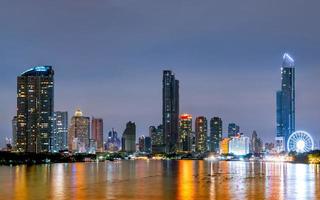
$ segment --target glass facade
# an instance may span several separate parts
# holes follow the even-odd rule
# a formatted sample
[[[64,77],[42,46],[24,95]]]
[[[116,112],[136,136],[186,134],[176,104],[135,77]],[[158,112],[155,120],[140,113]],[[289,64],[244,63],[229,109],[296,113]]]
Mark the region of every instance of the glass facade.
[[[196,118],[195,127],[195,133],[196,139],[195,137],[196,142],[195,146],[196,148],[196,152],[206,152],[207,150],[207,120],[205,117],[201,116]]]
[[[222,134],[223,128],[222,119],[218,117],[212,117],[210,121],[210,151],[213,152],[218,153],[220,149],[220,143],[222,139]]]

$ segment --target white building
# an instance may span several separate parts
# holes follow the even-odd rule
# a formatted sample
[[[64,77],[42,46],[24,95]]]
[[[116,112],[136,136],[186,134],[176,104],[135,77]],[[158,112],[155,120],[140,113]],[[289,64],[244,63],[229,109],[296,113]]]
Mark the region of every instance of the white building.
[[[231,155],[231,153],[235,155],[244,155],[249,154],[250,150],[250,138],[239,134],[239,135],[236,136],[231,138],[231,140],[229,142],[229,152]]]

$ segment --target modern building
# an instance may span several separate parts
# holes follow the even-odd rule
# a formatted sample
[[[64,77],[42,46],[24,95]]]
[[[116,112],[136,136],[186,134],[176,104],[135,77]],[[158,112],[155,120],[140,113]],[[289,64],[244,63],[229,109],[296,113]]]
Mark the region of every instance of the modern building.
[[[13,138],[12,145],[13,149],[16,149],[17,139],[17,116],[14,116],[12,120],[12,140]]]
[[[281,70],[281,90],[276,92],[276,102],[277,106],[276,111],[276,147],[278,151],[287,151],[286,146],[289,137],[295,130],[295,74],[294,61],[289,54],[285,53],[283,56],[283,60]]]
[[[229,123],[228,128],[228,137],[234,137],[238,134],[240,133],[240,128],[237,124],[233,123]]]
[[[259,138],[258,137],[257,132],[255,131],[253,131],[251,139],[250,148],[251,146],[250,152],[254,154],[258,154],[262,152],[263,150],[263,143],[261,139]]]
[[[229,138],[223,138],[221,142],[220,143],[220,154],[228,154],[229,152],[229,143],[231,139],[232,138],[227,137]]]
[[[54,152],[58,152],[62,150],[67,150],[68,148],[68,114],[65,110],[64,112],[60,111],[56,111],[55,113],[54,111],[53,124],[53,128],[52,147],[52,151]]]
[[[145,142],[144,143],[145,147],[144,151],[147,153],[151,153],[152,151],[152,142],[151,137],[145,137]]]
[[[54,71],[51,66],[36,66],[24,72],[19,76],[17,78],[17,145],[17,150],[23,152],[35,152],[33,153],[49,152],[51,148],[52,127],[54,107]]]
[[[199,116],[201,117],[197,117],[195,123],[195,137],[196,143],[195,148],[196,146],[196,152],[206,152],[207,150],[207,119],[203,116]]]
[[[164,137],[163,131],[163,127],[164,126],[160,125],[156,127],[154,126],[150,126],[149,129],[149,135],[151,138],[152,146],[151,148],[153,153],[161,153],[165,152]]]
[[[165,148],[165,152],[170,153],[170,152],[174,152],[178,150],[178,131],[179,109],[179,81],[175,79],[175,75],[170,71],[168,70],[164,70],[163,73],[163,104],[162,111],[163,129]]]
[[[105,150],[112,152],[115,152],[120,150],[121,146],[121,142],[118,136],[118,133],[114,130],[116,129],[112,129],[108,134],[108,136],[105,146]]]
[[[92,117],[91,130],[91,139],[95,140],[97,144],[97,148],[96,151],[98,152],[102,152],[104,150],[103,137],[103,119],[99,118],[96,118]]]
[[[88,117],[83,116],[83,114],[80,109],[77,109],[77,110],[74,115],[71,119],[71,123],[69,129],[68,137],[69,151],[81,153],[87,152],[89,150],[90,142],[89,144],[90,134],[90,118]]]
[[[129,152],[135,152],[136,150],[136,126],[134,122],[129,121],[126,125],[126,129],[124,131],[122,138],[122,151]]]
[[[190,114],[181,114],[179,118],[179,149],[180,151],[189,152],[191,151],[191,143],[192,125],[192,115]]]
[[[213,152],[218,153],[220,149],[220,143],[222,139],[222,134],[223,128],[222,119],[218,117],[212,117],[210,121],[210,143],[209,148],[211,152]]]
[[[145,150],[145,136],[140,136],[138,139],[138,145],[139,147],[138,148],[140,152],[144,152]]]
[[[250,153],[250,141],[249,137],[247,137],[242,134],[239,134],[234,137],[233,136],[229,142],[229,152],[230,154],[239,155],[237,156],[245,155]]]

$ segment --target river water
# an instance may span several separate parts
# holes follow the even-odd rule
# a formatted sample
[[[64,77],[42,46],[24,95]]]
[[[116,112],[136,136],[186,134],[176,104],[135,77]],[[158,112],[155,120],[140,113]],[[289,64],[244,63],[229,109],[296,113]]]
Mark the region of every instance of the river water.
[[[134,161],[123,161],[92,163],[69,163],[27,166],[23,165],[10,167],[6,166],[0,166],[0,199],[37,199],[41,200],[50,199],[54,200],[67,199],[128,199],[147,200],[170,199],[222,199],[281,199],[297,199],[301,200],[314,199],[320,199],[320,165],[293,164],[287,163],[244,162],[238,161],[223,161],[219,162],[182,160],[178,161],[136,160]]]

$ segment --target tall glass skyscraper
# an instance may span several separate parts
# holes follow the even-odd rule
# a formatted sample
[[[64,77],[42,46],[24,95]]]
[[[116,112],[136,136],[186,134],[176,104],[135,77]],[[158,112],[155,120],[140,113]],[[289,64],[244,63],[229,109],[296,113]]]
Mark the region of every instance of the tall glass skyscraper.
[[[55,152],[57,152],[61,150],[65,150],[68,149],[68,113],[66,112],[56,111],[55,113],[54,111],[53,126],[52,146],[52,151]]]
[[[182,151],[187,152],[191,151],[191,143],[192,125],[192,115],[190,114],[182,114],[180,115],[179,126],[179,150]]]
[[[166,153],[174,152],[178,150],[178,134],[179,112],[179,81],[175,79],[175,75],[170,71],[168,70],[164,70],[163,73],[163,110],[162,114],[163,120],[163,129],[165,144],[166,145],[165,150]]]
[[[218,153],[220,149],[220,143],[222,140],[222,127],[223,129],[222,123],[222,119],[218,117],[212,117],[210,121],[210,151],[213,152]]]
[[[126,128],[123,133],[122,138],[122,151],[129,152],[135,152],[136,150],[136,126],[134,122],[129,121],[126,125]]]
[[[276,92],[276,102],[277,106],[276,111],[277,114],[276,119],[277,124],[276,131],[277,129],[276,137],[277,147],[279,151],[286,151],[287,142],[289,137],[295,130],[295,74],[294,61],[289,54],[285,53],[283,56],[283,59],[281,71],[281,79],[282,81],[281,86],[281,90]]]
[[[51,151],[52,123],[54,108],[54,71],[51,66],[36,66],[24,72],[19,76],[17,78],[17,150],[23,152],[32,152],[36,153],[47,152]]]
[[[233,123],[229,123],[228,128],[228,137],[234,137],[238,134],[240,133],[240,128],[237,124]]]

